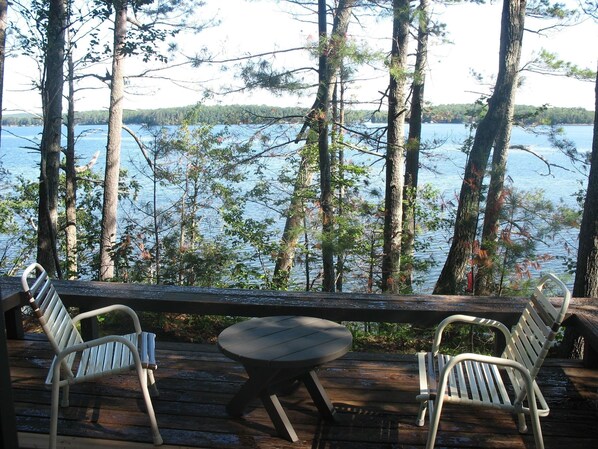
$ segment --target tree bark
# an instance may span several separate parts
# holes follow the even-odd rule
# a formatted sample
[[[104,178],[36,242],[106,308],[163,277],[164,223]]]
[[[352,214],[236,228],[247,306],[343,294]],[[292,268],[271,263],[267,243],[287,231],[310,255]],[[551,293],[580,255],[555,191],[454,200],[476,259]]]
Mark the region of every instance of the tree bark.
[[[320,183],[320,206],[322,213],[322,267],[323,271],[322,284],[323,291],[333,292],[335,288],[333,230],[333,198],[331,168],[331,157],[329,147],[329,130],[328,126],[332,79],[329,72],[329,53],[332,40],[328,41],[327,30],[326,0],[318,0],[318,21],[320,49],[319,64],[319,83],[318,96],[321,100],[317,114]]]
[[[115,14],[114,43],[112,65],[107,145],[103,203],[101,227],[100,261],[99,280],[111,280],[115,275],[115,265],[113,250],[116,242],[117,224],[118,192],[120,165],[120,155],[122,131],[122,122],[124,95],[124,47],[126,39],[127,23],[127,0],[118,0],[114,2]]]
[[[390,71],[390,79],[388,103],[388,118],[385,195],[384,246],[384,252],[382,262],[382,290],[386,292],[398,292],[401,284],[400,275],[401,241],[402,231],[402,212],[404,173],[404,152],[405,148],[404,127],[406,113],[405,88],[406,82],[409,28],[410,22],[409,0],[393,0],[393,29]]]
[[[332,131],[332,140],[335,147],[339,149],[333,160],[333,170],[338,180],[337,193],[337,198],[338,206],[337,213],[339,217],[343,217],[344,213],[345,195],[345,173],[344,169],[345,163],[345,159],[343,141],[343,129],[345,122],[345,105],[344,100],[345,84],[343,67],[340,68],[338,80],[335,85],[332,103],[333,107],[333,117],[334,123]],[[337,250],[336,271],[336,291],[343,291],[345,264],[345,249],[341,244]],[[338,236],[343,231],[337,227],[337,229]]]
[[[44,66],[44,77],[42,87],[43,127],[41,145],[41,152],[38,221],[38,239],[37,260],[51,276],[56,275],[61,276],[56,240],[57,234],[58,210],[59,170],[61,150],[62,107],[63,87],[64,82],[63,75],[65,36],[65,0],[51,0],[49,7],[47,38],[47,45]]]
[[[573,292],[573,297],[598,297],[598,70],[597,72],[595,91],[595,111],[590,171],[588,178],[588,183],[579,235],[579,242]],[[564,336],[559,348],[559,357],[578,357],[578,345],[581,335],[575,328],[570,326],[565,328]]]
[[[67,279],[76,279],[78,274],[77,233],[76,196],[77,183],[75,165],[75,112],[74,65],[71,51],[69,52],[67,60],[68,64],[68,90],[67,135],[66,162],[66,181],[65,204],[66,221],[65,234],[66,238],[67,274]]]
[[[402,267],[404,290],[412,291],[413,260],[415,256],[415,249],[416,219],[415,215],[417,196],[422,123],[423,117],[425,74],[427,63],[427,48],[429,32],[429,0],[420,0],[419,10],[418,45],[415,65],[409,125],[409,130],[405,156],[405,171],[403,211],[402,223],[403,227],[402,246],[401,253],[407,261]]]
[[[598,297],[598,74],[596,80],[595,93],[596,101],[591,159],[591,163],[581,225],[580,229],[576,271],[573,292],[573,297]]]
[[[475,258],[477,267],[474,285],[474,294],[486,296],[493,294],[500,294],[500,285],[497,290],[494,279],[495,258],[498,240],[499,220],[504,202],[504,181],[506,172],[512,126],[512,120],[514,109],[514,101],[510,102],[508,115],[500,126],[493,152],[492,165],[483,223],[480,254]]]
[[[3,92],[4,70],[5,61],[6,57],[6,40],[7,18],[8,3],[7,0],[0,0],[0,140],[1,138],[2,120],[2,116]]]
[[[294,258],[295,251],[302,229],[305,212],[305,193],[311,182],[313,175],[310,158],[305,153],[301,158],[289,207],[281,240],[281,248],[276,261],[273,278],[273,288],[282,290],[287,289]]]
[[[502,13],[499,58],[499,69],[494,91],[488,102],[488,111],[478,126],[466,167],[460,194],[453,238],[447,259],[434,289],[434,294],[456,294],[463,279],[470,260],[477,229],[481,190],[490,152],[495,140],[501,123],[509,115],[509,106],[515,96],[523,35],[526,1],[522,0],[504,0]]]

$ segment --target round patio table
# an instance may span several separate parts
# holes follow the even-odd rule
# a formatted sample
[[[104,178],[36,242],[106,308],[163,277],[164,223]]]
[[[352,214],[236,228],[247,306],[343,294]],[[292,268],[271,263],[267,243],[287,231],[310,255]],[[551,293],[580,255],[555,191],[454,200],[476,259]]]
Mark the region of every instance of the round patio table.
[[[231,416],[241,416],[250,402],[256,398],[260,398],[279,435],[293,442],[299,440],[277,396],[277,392],[282,391],[294,382],[298,380],[303,382],[323,418],[329,420],[334,420],[334,408],[319,380],[315,371],[318,366],[341,357],[348,352],[352,344],[352,336],[346,327],[324,319],[300,316],[272,316],[274,317],[255,318],[235,324],[224,330],[218,337],[218,347],[226,356],[243,364],[249,378],[226,407]]]

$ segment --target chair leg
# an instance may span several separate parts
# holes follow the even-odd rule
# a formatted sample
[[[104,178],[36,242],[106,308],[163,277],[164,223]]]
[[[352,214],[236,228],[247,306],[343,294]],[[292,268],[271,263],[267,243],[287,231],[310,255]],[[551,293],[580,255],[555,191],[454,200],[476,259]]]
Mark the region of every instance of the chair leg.
[[[523,413],[519,413],[517,414],[518,418],[518,429],[520,433],[526,433],[528,429],[527,426],[525,416]]]
[[[142,392],[145,402],[148,415],[149,416],[152,429],[153,439],[154,445],[158,446],[163,444],[163,440],[160,434],[158,427],[156,418],[151,399],[148,388],[148,374],[139,366],[137,370],[141,388]]]
[[[434,407],[430,407],[430,420],[429,427],[428,436],[426,444],[426,449],[434,449],[440,418],[441,413],[443,404],[443,395],[438,395]]]
[[[52,383],[51,404],[50,436],[49,434],[49,449],[56,449],[57,432],[58,410],[60,391],[59,380],[55,378]]]
[[[532,428],[534,436],[536,449],[544,449],[543,435],[542,434],[540,421],[537,413],[530,416],[531,420]]]
[[[425,422],[425,418],[426,412],[428,408],[428,400],[427,400],[420,402],[420,406],[416,423],[417,426],[423,426]]]
[[[149,369],[146,370],[147,374],[148,388],[150,392],[150,394],[154,397],[158,397],[159,395],[159,391],[156,384],[153,372],[153,370]]]
[[[534,436],[536,449],[544,449],[544,445],[537,405],[535,392],[533,383],[529,374],[526,378],[526,387],[528,400],[530,419]]]
[[[61,407],[65,408],[69,406],[69,402],[70,386],[71,385],[67,384],[62,387],[62,395],[60,403]]]

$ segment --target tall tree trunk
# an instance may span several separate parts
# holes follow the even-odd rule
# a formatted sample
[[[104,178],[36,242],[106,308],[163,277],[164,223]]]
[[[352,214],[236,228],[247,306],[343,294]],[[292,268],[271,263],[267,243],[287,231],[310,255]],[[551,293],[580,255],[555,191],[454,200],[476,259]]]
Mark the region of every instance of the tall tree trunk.
[[[116,0],[114,4],[115,12],[114,41],[108,127],[108,133],[104,187],[104,194],[101,227],[100,262],[99,280],[111,280],[115,274],[115,264],[112,252],[116,242],[119,175],[120,169],[120,155],[122,131],[122,122],[124,95],[124,47],[126,38],[127,22],[127,0]]]
[[[405,88],[406,82],[408,42],[410,19],[409,0],[393,0],[393,31],[390,70],[390,80],[388,104],[388,127],[386,165],[385,200],[384,241],[384,251],[382,263],[382,290],[386,292],[398,292],[400,287],[400,269],[402,222],[403,185],[404,181],[404,152],[405,148],[404,127],[406,113]]]
[[[598,298],[598,70],[597,73],[595,91],[595,111],[590,172],[588,178],[588,183],[579,235],[579,242],[573,292],[573,297],[587,297]],[[559,348],[559,357],[579,357],[577,344],[581,334],[573,327],[569,326],[565,328],[564,336]],[[593,366],[597,364],[597,360],[587,359],[586,363]],[[592,357],[591,352],[587,351],[584,357]]]
[[[8,4],[7,0],[0,0],[0,138],[1,140],[2,119],[3,89],[4,73],[4,69],[6,54],[6,39],[7,17]]]
[[[159,285],[162,281],[161,276],[161,245],[160,224],[160,220],[158,208],[158,195],[159,181],[157,171],[155,168],[152,172],[152,231],[154,235],[154,255],[153,253],[155,272],[155,283]],[[154,158],[153,163],[154,168],[158,166],[158,151],[154,150],[153,155]]]
[[[429,32],[429,0],[420,0],[419,9],[418,44],[412,88],[412,98],[409,125],[409,131],[405,157],[405,171],[403,213],[402,223],[403,227],[402,246],[401,253],[408,262],[401,267],[404,274],[404,286],[406,290],[412,291],[413,260],[415,256],[415,243],[416,219],[415,215],[417,196],[422,124],[423,116],[425,73],[427,62],[427,48]]]
[[[490,152],[502,122],[508,115],[516,89],[523,34],[526,2],[522,0],[504,0],[502,13],[499,58],[499,69],[494,91],[488,102],[488,111],[477,127],[472,148],[469,156],[461,189],[452,243],[444,266],[434,289],[434,294],[456,294],[470,260],[477,229],[481,190]]]
[[[320,158],[321,192],[320,200],[323,216],[323,239],[322,252],[324,269],[323,290],[334,291],[334,254],[332,244],[333,225],[332,214],[332,188],[330,170],[330,155],[328,147],[328,112],[332,91],[329,87],[338,73],[341,62],[340,46],[344,45],[351,12],[356,0],[340,0],[336,12],[330,39],[327,39],[325,9],[325,1],[319,0],[319,10],[323,11],[323,17],[319,18],[320,45],[328,51],[322,50],[320,56],[319,87],[312,109],[300,134],[308,127],[307,150],[316,140],[313,135],[317,137]],[[281,241],[281,250],[277,258],[273,281],[275,288],[282,289],[287,287],[295,250],[303,221],[304,212],[302,194],[308,186],[314,174],[308,156],[304,155],[301,160]]]
[[[60,266],[57,251],[58,194],[59,186],[59,169],[61,150],[62,107],[63,87],[64,82],[63,73],[65,38],[65,0],[51,0],[49,7],[47,38],[47,46],[44,64],[44,78],[42,86],[43,126],[41,145],[38,223],[38,239],[37,260],[46,270],[51,275],[57,274],[61,278]]]
[[[503,208],[504,200],[504,181],[506,172],[512,126],[512,120],[514,109],[514,101],[510,102],[508,115],[500,126],[493,152],[491,172],[483,223],[481,242],[481,252],[476,258],[477,272],[474,279],[474,294],[486,296],[497,293],[494,280],[495,267],[494,262],[497,249],[499,222],[499,218]]]
[[[597,75],[595,91],[596,98],[595,103],[595,112],[593,136],[591,160],[591,164],[581,226],[580,229],[576,271],[573,293],[574,297],[589,297],[598,298],[598,75]]]
[[[345,162],[343,142],[343,128],[345,120],[345,115],[344,92],[345,88],[344,81],[344,72],[341,66],[338,79],[335,85],[333,99],[333,119],[335,124],[333,127],[333,135],[332,140],[339,152],[336,154],[334,171],[338,180],[337,193],[338,210],[337,213],[339,217],[343,217],[344,213],[345,191],[345,177],[344,168]],[[344,245],[340,245],[337,251],[336,272],[336,291],[342,291],[343,289],[345,258],[345,250]],[[341,237],[342,229],[337,229],[337,234]]]
[[[66,238],[67,274],[67,279],[76,279],[78,271],[77,237],[76,196],[77,183],[75,165],[75,111],[74,66],[72,52],[69,52],[67,60],[68,64],[68,90],[67,135],[66,162],[66,182],[65,205],[66,221],[65,234]]]
[[[333,198],[331,168],[331,157],[329,147],[329,112],[331,93],[331,84],[332,80],[329,76],[329,57],[333,44],[332,39],[328,42],[327,28],[326,0],[318,0],[318,22],[320,49],[318,75],[319,73],[319,83],[318,96],[321,100],[317,113],[318,143],[319,155],[320,185],[320,206],[322,213],[322,245],[323,291],[333,292],[335,290],[334,257]]]

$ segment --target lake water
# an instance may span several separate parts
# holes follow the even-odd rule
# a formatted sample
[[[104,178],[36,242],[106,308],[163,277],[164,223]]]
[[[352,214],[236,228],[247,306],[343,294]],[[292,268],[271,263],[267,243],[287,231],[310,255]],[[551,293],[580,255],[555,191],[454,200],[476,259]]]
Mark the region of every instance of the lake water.
[[[529,152],[521,150],[511,150],[508,167],[508,175],[517,189],[522,190],[542,189],[549,200],[575,206],[574,194],[585,186],[585,175],[575,168],[559,150],[552,148],[546,135],[528,133],[520,128],[514,128],[510,144],[525,147],[554,165],[549,174],[546,163]],[[423,124],[423,141],[441,140],[444,144],[427,152],[422,159],[423,170],[420,174],[420,184],[429,183],[441,191],[447,201],[456,200],[461,184],[466,155],[460,151],[461,143],[469,131],[463,124]],[[0,158],[3,167],[9,171],[12,178],[20,175],[32,180],[39,176],[39,153],[33,149],[38,147],[42,127],[7,127],[2,130],[2,144],[0,150]],[[80,136],[77,145],[77,153],[81,164],[86,163],[96,151],[100,151],[100,157],[95,168],[98,173],[103,173],[106,141],[106,127],[88,126],[79,126],[76,131]],[[371,171],[369,181],[372,187],[379,187],[383,192],[384,178],[384,164],[371,156],[353,151],[347,151],[346,157],[354,162],[367,164]],[[430,290],[443,263],[448,248],[447,235],[435,234],[426,237],[431,243],[430,252],[440,264],[429,275],[430,281],[423,287],[426,291]],[[591,151],[592,126],[565,126],[563,137],[572,141],[581,154]],[[138,163],[143,164],[141,153],[132,137],[123,132],[122,163],[134,173],[133,166]],[[549,262],[546,268],[561,274],[565,269],[560,260]],[[255,127],[231,127],[230,131],[246,137]],[[283,162],[272,159],[272,176],[282,166]],[[571,232],[565,237],[576,247],[576,232]],[[268,209],[254,210],[256,216],[269,214]],[[139,127],[131,127],[137,132],[144,133]],[[561,244],[549,244],[553,250]]]

